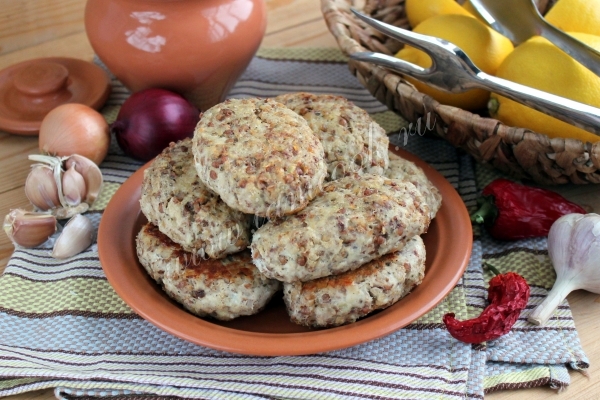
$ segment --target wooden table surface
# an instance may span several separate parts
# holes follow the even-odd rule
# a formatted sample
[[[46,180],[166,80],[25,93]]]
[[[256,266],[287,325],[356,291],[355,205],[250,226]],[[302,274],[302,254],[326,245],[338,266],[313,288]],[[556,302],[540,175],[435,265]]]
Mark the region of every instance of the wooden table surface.
[[[0,0],[0,70],[20,61],[39,57],[62,56],[91,60],[94,54],[85,34],[83,20],[84,0]],[[572,384],[557,397],[556,391],[544,388],[497,392],[487,395],[485,399],[576,399],[587,400],[600,398],[600,296],[579,290],[568,297],[583,347],[590,360],[589,378],[577,372],[571,372]],[[319,0],[266,0],[269,11],[269,20],[266,35],[263,42],[263,46],[338,47],[327,28],[321,14]],[[24,193],[23,187],[30,165],[26,155],[37,153],[37,138],[12,135],[0,132],[0,218],[4,218],[10,209],[27,207],[29,205]],[[579,186],[569,185],[554,189],[568,198],[588,207],[590,211],[600,212],[600,186]],[[0,238],[0,272],[4,269],[14,247],[2,232]],[[5,398],[14,400],[33,399],[54,399],[53,390],[43,390]]]

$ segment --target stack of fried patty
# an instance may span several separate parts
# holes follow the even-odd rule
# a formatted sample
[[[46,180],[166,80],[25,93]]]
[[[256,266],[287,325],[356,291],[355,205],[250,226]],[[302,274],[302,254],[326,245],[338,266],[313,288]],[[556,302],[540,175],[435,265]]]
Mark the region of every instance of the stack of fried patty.
[[[160,283],[169,295],[197,315],[228,319],[259,312],[283,283],[284,298],[291,320],[299,324],[314,327],[328,327],[351,323],[375,310],[391,306],[422,281],[425,268],[425,248],[420,235],[425,232],[441,204],[441,196],[419,167],[406,160],[389,157],[386,132],[363,110],[339,96],[292,93],[269,99],[248,99],[228,100],[206,111],[197,125],[192,142],[188,139],[166,148],[145,172],[142,188],[141,207],[149,222],[137,237],[138,257],[151,276]],[[251,235],[250,222],[253,217],[265,217],[269,221]]]

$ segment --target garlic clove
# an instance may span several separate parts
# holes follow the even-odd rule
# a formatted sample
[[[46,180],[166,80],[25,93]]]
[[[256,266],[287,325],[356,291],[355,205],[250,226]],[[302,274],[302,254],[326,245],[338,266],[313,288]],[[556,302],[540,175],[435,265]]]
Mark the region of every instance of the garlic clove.
[[[44,213],[34,212],[30,212],[19,209],[13,209],[6,216],[3,225],[4,230],[13,243],[13,244],[28,248],[37,246],[45,242],[56,230],[56,218],[52,215]]]
[[[71,163],[71,167],[64,172],[62,176],[62,183],[63,195],[68,206],[75,206],[81,203],[83,198],[86,196],[86,184],[82,175],[75,169],[75,165]]]
[[[63,194],[62,183],[62,175],[63,171],[62,166],[62,162],[61,158],[53,156],[43,155],[29,155],[28,158],[33,161],[37,161],[38,162],[46,165],[52,169],[55,184],[57,188],[59,203],[56,207],[62,206],[67,207],[66,201]]]
[[[589,272],[597,270],[598,262],[600,258],[599,245],[600,238],[597,231],[600,223],[600,218],[597,214],[589,213],[580,218],[574,226],[570,246],[573,249],[578,248],[583,250],[577,251],[572,251],[570,263],[570,267],[578,272],[579,288],[594,292],[600,291],[600,287],[598,287],[598,276]]]
[[[585,215],[577,213],[573,213],[562,216],[553,223],[548,235],[548,254],[554,266],[559,265],[568,265],[572,254],[572,250],[568,244],[572,240],[573,228],[575,225]]]
[[[32,166],[31,170],[27,177],[25,184],[25,195],[36,208],[45,211],[61,205],[57,185],[55,181],[53,169],[45,165],[37,164]]]
[[[80,155],[74,154],[67,158],[66,157],[65,166],[68,170],[74,165],[75,170],[82,175],[86,185],[86,194],[83,200],[91,206],[98,196],[102,188],[103,182],[103,177],[100,169],[92,160]]]
[[[80,214],[77,214],[68,221],[59,237],[57,239],[51,255],[55,258],[62,259],[68,258],[80,253],[86,249],[92,244],[94,235],[94,228],[92,222],[86,217]]]

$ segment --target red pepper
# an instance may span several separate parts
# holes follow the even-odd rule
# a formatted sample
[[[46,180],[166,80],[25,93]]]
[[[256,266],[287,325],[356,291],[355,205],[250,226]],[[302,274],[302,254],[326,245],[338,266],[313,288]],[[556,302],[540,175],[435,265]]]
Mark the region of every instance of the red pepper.
[[[505,240],[513,240],[547,236],[551,226],[557,219],[566,214],[573,213],[585,214],[586,210],[576,204],[569,201],[555,192],[539,188],[525,186],[506,179],[496,179],[483,189],[482,196],[479,200],[480,208],[470,217],[474,223],[483,224],[494,238]]]
[[[509,332],[519,317],[522,310],[526,307],[530,293],[530,289],[525,279],[518,274],[511,272],[497,275],[489,281],[488,296],[489,304],[479,317],[463,321],[459,321],[454,318],[456,314],[450,313],[444,315],[443,321],[451,335],[455,338],[466,343],[479,343],[497,338]]]

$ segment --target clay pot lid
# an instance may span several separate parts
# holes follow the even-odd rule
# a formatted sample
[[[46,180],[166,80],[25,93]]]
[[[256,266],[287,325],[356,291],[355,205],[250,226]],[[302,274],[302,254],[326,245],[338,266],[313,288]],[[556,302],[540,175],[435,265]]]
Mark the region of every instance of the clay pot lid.
[[[46,114],[57,106],[67,103],[81,103],[98,110],[104,104],[110,93],[110,81],[106,72],[101,68],[89,62],[77,59],[57,57],[34,59],[19,63],[0,71],[0,130],[21,135],[37,135],[42,121]]]

